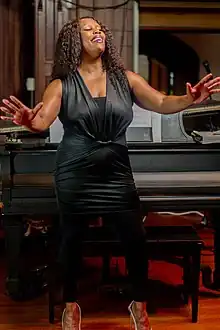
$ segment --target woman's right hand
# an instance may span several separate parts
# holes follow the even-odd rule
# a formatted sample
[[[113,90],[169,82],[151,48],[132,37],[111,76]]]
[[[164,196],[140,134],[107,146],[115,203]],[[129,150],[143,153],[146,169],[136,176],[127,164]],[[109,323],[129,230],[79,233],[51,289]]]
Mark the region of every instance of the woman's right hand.
[[[0,110],[9,115],[10,116],[0,116],[0,120],[11,121],[17,125],[25,126],[29,128],[33,127],[32,126],[32,122],[35,117],[37,114],[41,109],[43,105],[42,101],[36,105],[34,109],[31,109],[26,106],[14,96],[10,96],[10,99],[3,99],[3,104],[4,102],[5,107],[0,107]]]

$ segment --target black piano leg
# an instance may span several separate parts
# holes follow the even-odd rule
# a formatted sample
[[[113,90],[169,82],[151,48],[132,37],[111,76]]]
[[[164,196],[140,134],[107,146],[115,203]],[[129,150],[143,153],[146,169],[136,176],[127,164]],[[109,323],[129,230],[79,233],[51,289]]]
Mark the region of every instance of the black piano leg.
[[[216,209],[214,210],[210,211],[210,216],[212,224],[214,231],[214,273],[212,268],[211,267],[207,265],[203,265],[201,269],[202,273],[203,286],[209,289],[214,290],[220,291],[220,220],[219,222],[220,216],[220,209]]]
[[[3,225],[5,233],[5,243],[7,263],[6,276],[7,276],[6,285],[6,289],[9,295],[15,298],[19,298],[20,289],[19,291],[20,286],[19,277],[22,269],[21,262],[21,249],[24,232],[23,223],[21,217],[11,216],[3,216]]]
[[[109,253],[103,253],[103,260],[102,279],[102,283],[107,283],[109,281],[110,277],[110,267],[111,257]]]
[[[188,305],[189,300],[190,286],[191,279],[190,278],[191,271],[190,266],[190,258],[187,254],[187,256],[184,256],[183,265],[183,296],[184,304],[187,305]]]
[[[219,291],[220,289],[220,220],[220,209],[219,209],[212,211],[212,220],[214,232],[214,266],[213,279],[213,283],[212,285],[213,289]]]
[[[200,248],[198,247],[194,252],[192,256],[191,273],[191,290],[192,310],[192,322],[195,323],[197,322],[198,318],[198,305],[199,289],[200,269]]]

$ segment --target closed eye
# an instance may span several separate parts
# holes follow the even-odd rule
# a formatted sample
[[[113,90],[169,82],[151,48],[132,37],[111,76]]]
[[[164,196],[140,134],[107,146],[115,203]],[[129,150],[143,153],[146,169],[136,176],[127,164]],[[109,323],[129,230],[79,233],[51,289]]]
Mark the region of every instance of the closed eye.
[[[84,31],[91,31],[93,29],[89,27],[88,28],[84,28]]]

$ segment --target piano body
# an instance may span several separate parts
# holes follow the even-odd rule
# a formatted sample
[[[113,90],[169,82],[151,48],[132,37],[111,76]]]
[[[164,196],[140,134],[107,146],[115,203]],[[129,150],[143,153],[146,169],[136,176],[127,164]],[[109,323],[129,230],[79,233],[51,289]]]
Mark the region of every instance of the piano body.
[[[161,117],[162,143],[153,142],[151,131],[143,141],[133,141],[128,139],[128,146],[130,159],[137,188],[140,196],[143,213],[150,211],[207,210],[220,207],[220,141],[218,133],[214,134],[214,142],[205,143],[204,130],[210,134],[219,130],[220,124],[220,102],[214,101],[209,101],[200,106],[192,107],[179,114]],[[19,257],[21,242],[23,238],[22,219],[26,217],[32,218],[57,217],[57,208],[53,184],[53,171],[57,144],[47,142],[45,138],[34,137],[22,131],[18,132],[17,128],[12,127],[0,129],[1,136],[0,143],[1,187],[1,200],[3,205],[2,216],[5,228],[8,257],[8,277],[16,277],[19,273]],[[147,128],[143,128],[145,138]],[[132,130],[132,135],[136,132]]]
[[[220,135],[218,131],[220,127],[220,102],[209,100],[200,105],[192,106],[180,114],[161,116],[162,143],[155,143],[151,138],[153,134],[148,133],[148,139],[136,141],[131,140],[136,130],[141,131],[141,127],[134,128],[130,137],[128,134],[128,147],[131,164],[137,188],[144,208],[152,210],[185,209],[204,209],[215,206],[220,200],[220,158]],[[25,132],[22,128],[12,127],[0,128],[0,154],[3,212],[5,216],[42,214],[56,214],[57,210],[53,186],[53,175],[55,156],[58,144],[47,142],[45,136],[38,136]],[[206,140],[207,134],[209,134],[208,144]],[[146,127],[145,132],[142,136],[146,136]]]
[[[137,143],[134,144],[130,143],[128,145],[131,164],[137,188],[139,193],[143,208],[146,210],[161,211],[170,209],[175,210],[198,210],[217,207],[220,202],[220,144],[210,145],[212,146],[189,144],[190,145],[180,144],[172,145],[168,143],[161,144]],[[1,155],[2,187],[2,201],[4,206],[3,210],[4,216],[29,215],[53,215],[57,214],[57,210],[53,184],[53,175],[54,163],[57,145],[48,144],[43,148],[20,150],[10,150],[4,151]]]

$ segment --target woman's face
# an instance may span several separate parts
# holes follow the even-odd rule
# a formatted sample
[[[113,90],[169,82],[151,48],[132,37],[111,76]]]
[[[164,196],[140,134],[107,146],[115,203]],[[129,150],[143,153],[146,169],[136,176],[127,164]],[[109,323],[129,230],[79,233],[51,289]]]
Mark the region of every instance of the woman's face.
[[[100,25],[94,20],[90,18],[85,18],[80,20],[80,29],[83,48],[84,52],[94,58],[96,58],[100,56],[105,50],[105,41],[106,39],[105,34],[102,29]]]

